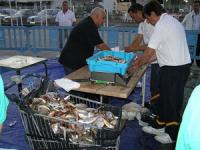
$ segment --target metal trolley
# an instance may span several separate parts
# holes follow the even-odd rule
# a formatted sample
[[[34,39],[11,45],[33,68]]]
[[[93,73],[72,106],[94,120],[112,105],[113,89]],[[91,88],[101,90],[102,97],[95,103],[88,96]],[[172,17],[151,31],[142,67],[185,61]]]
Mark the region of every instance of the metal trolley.
[[[97,126],[82,123],[74,121],[65,120],[59,117],[50,117],[46,115],[42,115],[34,112],[29,106],[32,98],[37,97],[44,93],[48,91],[55,91],[54,87],[52,82],[46,79],[41,79],[41,84],[39,88],[33,90],[27,95],[23,97],[18,97],[17,105],[19,106],[20,113],[23,125],[24,125],[26,137],[28,143],[31,149],[36,150],[42,150],[44,149],[49,150],[54,149],[58,150],[65,149],[71,149],[75,150],[82,149],[90,150],[90,149],[94,150],[99,149],[107,149],[111,150],[116,148],[117,140],[120,133],[119,129],[120,125],[121,113],[121,109],[110,105],[106,105],[96,101],[78,96],[72,95],[63,91],[60,89],[55,92],[57,92],[62,95],[66,95],[70,96],[70,101],[76,104],[81,103],[86,105],[91,108],[101,108],[102,110],[109,111],[119,118],[118,123],[115,129],[102,128],[98,128]],[[78,142],[76,143],[70,141],[66,132],[62,134],[55,134],[53,130],[50,125],[51,121],[55,121],[66,125],[71,124],[76,125],[80,125],[95,131],[96,135],[92,142],[87,144]]]

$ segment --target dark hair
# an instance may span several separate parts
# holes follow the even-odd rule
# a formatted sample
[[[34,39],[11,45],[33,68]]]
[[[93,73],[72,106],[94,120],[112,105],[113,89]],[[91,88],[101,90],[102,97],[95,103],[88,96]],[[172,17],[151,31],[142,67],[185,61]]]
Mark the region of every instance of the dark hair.
[[[68,4],[68,2],[67,1],[63,1],[62,5],[63,4],[66,4],[64,3]]]
[[[193,4],[196,3],[200,4],[200,0],[194,0],[193,3]]]
[[[130,12],[136,13],[138,11],[143,11],[143,6],[142,5],[138,3],[134,3],[133,6],[132,4],[128,10],[128,14]]]
[[[143,10],[145,15],[151,16],[149,15],[151,15],[151,12],[156,12],[154,13],[158,16],[162,16],[160,15],[166,12],[166,11],[162,6],[162,5],[158,4],[160,3],[154,0],[152,1],[151,1],[145,5]]]

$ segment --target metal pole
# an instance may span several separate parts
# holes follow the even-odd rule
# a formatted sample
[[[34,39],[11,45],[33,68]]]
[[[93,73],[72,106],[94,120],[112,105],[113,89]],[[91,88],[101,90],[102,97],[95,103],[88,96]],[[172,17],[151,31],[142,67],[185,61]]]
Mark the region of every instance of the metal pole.
[[[109,23],[108,25],[108,9],[106,9],[106,25],[108,28]]]
[[[46,26],[48,26],[47,17],[47,6],[45,4],[45,9],[46,11],[45,16]]]
[[[20,14],[21,26],[23,26],[22,14],[21,16]],[[21,9],[20,7],[19,9]]]
[[[103,97],[104,96],[100,95],[100,103],[103,103]]]
[[[40,23],[42,27],[43,16],[44,15],[41,15],[41,18]],[[42,9],[42,2],[40,0],[40,12]]]
[[[17,11],[17,0],[15,0],[15,7]],[[18,25],[18,17],[17,19],[17,27]]]
[[[42,2],[40,0],[40,12],[42,9]]]
[[[13,24],[12,15],[10,11],[11,21],[11,26],[13,26]],[[11,1],[9,0],[9,6],[11,10]]]
[[[146,92],[146,72],[143,76],[142,81],[142,105],[143,107],[145,102],[145,98],[146,94],[145,96]]]
[[[72,9],[72,4],[71,0],[70,1],[70,9]]]

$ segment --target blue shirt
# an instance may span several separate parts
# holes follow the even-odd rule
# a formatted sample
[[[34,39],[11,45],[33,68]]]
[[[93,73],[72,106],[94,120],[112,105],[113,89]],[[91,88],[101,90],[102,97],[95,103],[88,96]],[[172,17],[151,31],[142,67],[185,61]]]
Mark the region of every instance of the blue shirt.
[[[177,143],[176,146],[176,150],[199,150],[200,148],[200,109],[200,85],[193,90],[192,94],[189,99],[188,103],[185,109],[182,120],[178,135]]]
[[[0,124],[3,124],[4,120],[5,122],[7,111],[7,109],[9,102],[4,92],[4,86],[3,81],[1,75],[0,76]]]

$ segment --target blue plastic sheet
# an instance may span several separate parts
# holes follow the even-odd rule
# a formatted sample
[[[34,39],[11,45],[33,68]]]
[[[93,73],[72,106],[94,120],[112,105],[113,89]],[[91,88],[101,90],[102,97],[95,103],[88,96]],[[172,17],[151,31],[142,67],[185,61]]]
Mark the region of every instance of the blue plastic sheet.
[[[29,148],[25,140],[25,134],[23,126],[21,120],[20,116],[19,111],[14,103],[11,102],[9,105],[8,110],[7,119],[4,124],[2,133],[0,136],[0,148],[5,148],[23,150],[29,150]]]
[[[120,145],[119,149],[122,150],[158,150],[159,148],[159,143],[154,140],[154,136],[149,134],[144,133],[138,123],[137,120],[132,120],[134,121],[128,121],[126,125],[126,126],[121,134],[120,139]]]

